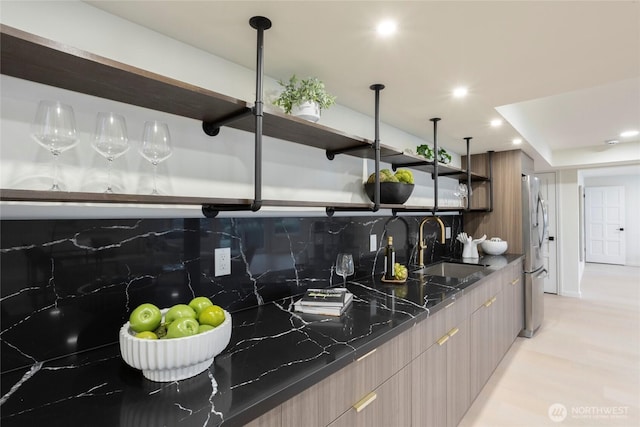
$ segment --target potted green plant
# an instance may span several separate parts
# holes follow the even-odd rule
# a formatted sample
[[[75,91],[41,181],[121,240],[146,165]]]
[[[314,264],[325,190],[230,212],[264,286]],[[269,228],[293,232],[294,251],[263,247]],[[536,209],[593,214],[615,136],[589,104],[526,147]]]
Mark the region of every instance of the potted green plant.
[[[434,156],[434,150],[430,146],[426,144],[423,144],[416,147],[416,153],[421,156],[430,161],[433,160]]]
[[[450,163],[452,159],[450,154],[443,148],[439,148],[438,151],[438,161],[441,163],[445,164],[449,164]]]
[[[319,120],[321,110],[326,109],[334,104],[336,98],[326,92],[324,83],[315,77],[310,77],[306,79],[298,79],[295,74],[287,82],[279,81],[279,83],[284,89],[273,103],[278,106],[282,107],[287,114],[292,114],[305,119],[315,122]]]

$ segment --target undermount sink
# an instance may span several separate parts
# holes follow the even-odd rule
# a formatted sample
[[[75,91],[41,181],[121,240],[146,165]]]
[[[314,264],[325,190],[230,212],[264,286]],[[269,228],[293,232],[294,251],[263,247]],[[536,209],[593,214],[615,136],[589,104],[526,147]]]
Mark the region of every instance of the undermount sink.
[[[465,278],[475,273],[484,269],[485,267],[481,265],[476,265],[457,263],[445,262],[441,262],[436,264],[420,268],[411,272],[415,274],[422,274],[461,279]]]

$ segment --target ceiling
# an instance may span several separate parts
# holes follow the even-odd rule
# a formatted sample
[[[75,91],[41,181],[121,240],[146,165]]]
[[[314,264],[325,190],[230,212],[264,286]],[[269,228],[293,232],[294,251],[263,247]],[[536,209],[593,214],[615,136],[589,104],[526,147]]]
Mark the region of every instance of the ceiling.
[[[591,161],[590,166],[606,166],[640,161],[640,137],[620,138],[621,131],[640,128],[640,2],[632,1],[292,1],[86,1],[93,6],[249,68],[255,69],[256,32],[247,25],[250,17],[257,15],[267,16],[274,24],[265,34],[265,74],[276,79],[287,79],[291,75],[320,77],[342,105],[372,116],[374,99],[368,85],[378,82],[387,86],[381,94],[381,120],[431,142],[432,138],[431,117],[442,117],[438,127],[438,143],[454,152],[464,152],[464,137],[472,136],[472,153],[522,148],[535,159],[537,170],[583,166],[581,152],[627,147],[619,156],[613,151],[602,163]],[[398,28],[394,36],[383,38],[375,34],[376,23],[384,19],[396,20]],[[466,85],[469,94],[461,99],[452,97],[453,88]],[[575,161],[553,164],[558,151]],[[488,123],[502,117],[504,125],[495,128]],[[619,139],[617,147],[606,146],[604,140]],[[520,137],[524,143],[516,147],[511,142]],[[574,150],[576,155],[567,156],[567,150]]]

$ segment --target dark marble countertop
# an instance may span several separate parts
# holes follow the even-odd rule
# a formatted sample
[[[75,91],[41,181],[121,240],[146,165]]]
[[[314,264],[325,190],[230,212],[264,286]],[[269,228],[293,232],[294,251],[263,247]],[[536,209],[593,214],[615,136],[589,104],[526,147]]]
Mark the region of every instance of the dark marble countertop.
[[[373,277],[362,277],[348,282],[347,286],[354,295],[354,303],[340,318],[291,313],[294,297],[233,313],[233,330],[231,340],[225,351],[218,356],[209,370],[187,380],[164,383],[155,383],[145,379],[140,372],[127,366],[121,358],[118,343],[44,363],[36,363],[28,369],[17,370],[2,374],[1,422],[4,427],[29,425],[113,427],[241,425],[266,412],[404,331],[446,305],[448,300],[459,297],[481,279],[521,257],[517,254],[480,258],[479,263],[489,265],[465,279],[411,275],[404,285],[388,285]]]

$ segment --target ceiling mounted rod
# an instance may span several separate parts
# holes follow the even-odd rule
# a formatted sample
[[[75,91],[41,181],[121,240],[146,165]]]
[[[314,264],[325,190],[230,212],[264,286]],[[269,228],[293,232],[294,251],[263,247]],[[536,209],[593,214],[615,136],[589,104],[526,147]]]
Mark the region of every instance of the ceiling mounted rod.
[[[466,175],[467,187],[466,208],[467,210],[471,209],[471,192],[472,194],[471,185],[471,168],[470,145],[470,141],[473,137],[465,137],[464,139],[466,142],[466,160],[467,158],[466,167]]]
[[[439,156],[438,152],[437,129],[437,123],[442,119],[435,117],[437,118],[431,118],[430,121],[433,122],[433,133],[434,155],[434,160],[433,173],[432,177],[434,182],[434,210],[433,208],[434,215],[438,208],[438,170]]]
[[[375,123],[374,152],[375,183],[374,194],[374,201],[373,212],[379,211],[380,205],[380,111],[379,113],[380,105],[380,91],[386,87],[382,84],[374,84],[370,86],[371,90],[375,91]]]
[[[372,84],[369,88],[375,92],[375,133],[374,142],[372,148],[374,149],[375,177],[374,198],[374,202],[371,207],[363,208],[350,208],[328,207],[326,209],[327,216],[332,216],[337,211],[368,211],[377,212],[380,208],[380,132],[379,128],[380,118],[379,110],[380,104],[380,91],[386,87],[382,84]],[[327,152],[327,156],[331,161],[333,158],[333,152]]]
[[[255,120],[255,129],[254,133],[255,139],[254,146],[254,199],[250,204],[244,205],[229,205],[225,206],[209,205],[202,205],[202,213],[207,217],[215,217],[219,211],[236,211],[245,210],[258,211],[262,205],[262,198],[261,194],[262,186],[262,143],[263,121],[263,90],[264,68],[264,31],[272,27],[272,23],[268,18],[260,16],[254,16],[249,21],[250,26],[257,30],[256,77],[256,99],[254,107],[249,111],[253,113]],[[248,115],[247,111],[243,110],[237,114],[238,117]]]

